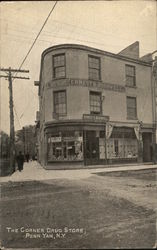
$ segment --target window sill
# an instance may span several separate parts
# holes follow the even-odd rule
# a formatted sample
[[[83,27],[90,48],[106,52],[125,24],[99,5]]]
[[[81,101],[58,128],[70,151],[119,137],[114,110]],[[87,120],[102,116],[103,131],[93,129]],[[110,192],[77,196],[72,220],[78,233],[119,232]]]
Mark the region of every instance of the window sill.
[[[60,77],[52,78],[52,82],[53,80],[66,79],[66,75],[65,77]]]
[[[61,114],[53,113],[52,118],[55,119],[59,119],[63,117],[66,117],[68,115],[66,114]]]
[[[137,86],[133,86],[125,85],[125,87],[135,89],[137,89]]]
[[[100,79],[94,79],[88,78],[89,81],[93,81],[102,82],[102,80]]]
[[[127,117],[127,120],[138,120],[138,118],[136,117]]]

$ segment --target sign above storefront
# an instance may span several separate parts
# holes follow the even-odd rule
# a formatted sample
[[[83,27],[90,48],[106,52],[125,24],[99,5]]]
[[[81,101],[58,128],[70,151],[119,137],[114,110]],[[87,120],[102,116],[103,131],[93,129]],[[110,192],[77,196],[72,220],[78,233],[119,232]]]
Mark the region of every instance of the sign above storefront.
[[[92,114],[83,114],[83,120],[95,122],[105,122],[109,121],[109,116],[105,116]]]
[[[48,142],[61,142],[61,137],[49,137],[48,140]]]

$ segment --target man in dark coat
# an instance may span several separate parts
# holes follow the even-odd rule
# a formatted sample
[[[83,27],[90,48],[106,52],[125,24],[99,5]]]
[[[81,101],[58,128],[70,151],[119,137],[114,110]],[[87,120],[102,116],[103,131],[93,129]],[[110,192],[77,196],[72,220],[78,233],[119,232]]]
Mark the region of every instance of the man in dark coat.
[[[24,157],[21,151],[20,151],[16,158],[16,159],[18,166],[18,170],[21,172],[23,170],[24,158]]]
[[[30,157],[28,152],[26,155],[26,161],[29,162],[29,159]]]

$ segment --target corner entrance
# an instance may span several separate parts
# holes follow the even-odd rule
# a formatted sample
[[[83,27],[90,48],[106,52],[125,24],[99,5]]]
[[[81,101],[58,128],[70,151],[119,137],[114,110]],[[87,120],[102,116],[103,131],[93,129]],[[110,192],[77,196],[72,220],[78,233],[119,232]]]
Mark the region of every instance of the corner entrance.
[[[91,165],[98,164],[99,162],[99,137],[96,136],[96,131],[86,131],[85,138],[86,136],[85,141],[85,153],[84,151],[85,155],[85,161],[86,165]]]
[[[146,162],[151,162],[152,160],[152,155],[153,151],[152,144],[152,133],[142,133],[143,147],[143,161]]]

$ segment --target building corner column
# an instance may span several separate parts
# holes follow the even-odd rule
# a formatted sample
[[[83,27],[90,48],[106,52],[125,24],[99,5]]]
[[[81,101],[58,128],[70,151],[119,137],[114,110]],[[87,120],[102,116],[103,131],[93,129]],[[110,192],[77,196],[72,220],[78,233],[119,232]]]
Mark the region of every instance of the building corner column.
[[[142,163],[143,161],[143,145],[142,141],[138,141],[138,156],[137,161],[138,163]]]
[[[138,156],[137,161],[138,163],[142,163],[143,161],[143,144],[142,137],[142,133],[140,130],[139,134],[138,143]]]

